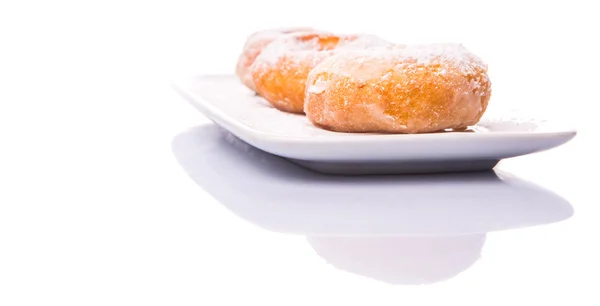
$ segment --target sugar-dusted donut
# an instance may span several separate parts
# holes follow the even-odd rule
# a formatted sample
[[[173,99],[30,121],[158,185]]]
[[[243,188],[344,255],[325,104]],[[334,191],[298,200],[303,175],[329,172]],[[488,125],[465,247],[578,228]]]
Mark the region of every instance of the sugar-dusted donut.
[[[487,74],[487,66],[483,61],[460,44],[432,44],[340,52],[323,61],[309,73],[306,91],[305,112],[309,120],[317,126],[330,130],[344,132],[422,133],[439,131],[449,129],[463,129],[478,122],[486,110],[491,94],[491,82]]]

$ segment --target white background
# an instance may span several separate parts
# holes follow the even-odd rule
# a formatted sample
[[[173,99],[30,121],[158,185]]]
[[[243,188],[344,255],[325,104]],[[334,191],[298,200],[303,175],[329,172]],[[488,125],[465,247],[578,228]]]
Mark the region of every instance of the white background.
[[[552,302],[577,305],[598,305],[598,238],[600,211],[595,190],[597,127],[599,67],[598,14],[594,1],[324,1],[1,1],[0,11],[0,305],[243,305],[256,302],[262,305],[346,304],[351,305],[438,305],[442,303],[469,305],[528,305]],[[369,32],[399,43],[459,41],[488,62],[493,85],[492,108],[520,107],[575,123],[580,133],[571,143],[551,151],[506,161],[500,168],[542,186],[569,200],[575,211],[574,216],[560,223],[488,234],[480,261],[451,279],[424,286],[393,285],[334,268],[318,257],[303,236],[270,232],[234,215],[186,175],[172,153],[171,142],[176,135],[207,121],[169,88],[169,78],[183,74],[231,73],[245,36],[256,30],[272,27],[302,25],[344,32]]]

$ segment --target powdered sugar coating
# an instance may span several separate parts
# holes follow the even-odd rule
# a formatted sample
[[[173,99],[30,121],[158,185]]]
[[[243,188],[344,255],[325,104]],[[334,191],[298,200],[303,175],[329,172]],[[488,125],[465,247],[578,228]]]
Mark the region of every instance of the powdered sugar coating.
[[[244,50],[247,50],[262,46],[262,47],[283,35],[292,33],[303,32],[308,32],[315,31],[315,28],[305,27],[283,27],[277,28],[267,29],[255,32],[253,34],[249,35],[243,47]]]
[[[267,68],[277,64],[283,57],[294,58],[300,60],[313,57],[320,52],[327,53],[333,49],[346,44],[357,37],[351,35],[345,36],[339,36],[328,32],[316,31],[297,33],[282,36],[275,40],[266,47],[256,59],[254,63],[255,69]]]
[[[247,39],[243,47],[243,50],[238,59],[236,67],[236,74],[242,83],[252,90],[256,91],[252,77],[250,67],[253,63],[258,55],[263,51],[263,49],[273,41],[282,36],[292,33],[316,31],[314,29],[306,27],[288,27],[286,28],[278,28],[262,30],[251,34]]]
[[[363,49],[369,46],[379,46],[392,44],[372,35],[337,35],[326,32],[319,32],[315,31],[289,34],[276,39],[265,48],[256,59],[251,67],[254,82],[258,93],[280,110],[290,112],[303,113],[304,95],[308,73],[323,60],[329,57],[339,50],[352,50]]]
[[[427,45],[399,46],[376,48],[366,50],[346,50],[328,58],[312,70],[308,77],[305,106],[305,111],[310,120],[317,125],[331,130],[351,132],[384,132],[409,133],[430,132],[451,128],[463,128],[476,123],[484,113],[491,94],[491,84],[487,74],[487,67],[483,61],[459,44],[431,44]]]
[[[386,47],[391,47],[395,45],[392,43],[378,36],[370,34],[358,34],[354,40],[347,42],[339,47],[339,50],[362,50],[371,48]]]

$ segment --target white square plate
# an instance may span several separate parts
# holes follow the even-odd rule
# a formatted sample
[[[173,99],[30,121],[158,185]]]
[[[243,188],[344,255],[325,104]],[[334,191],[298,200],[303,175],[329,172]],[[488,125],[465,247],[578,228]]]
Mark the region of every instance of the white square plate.
[[[242,140],[259,149],[288,159],[302,166],[319,172],[333,174],[389,174],[476,171],[492,169],[502,159],[543,151],[562,145],[577,135],[574,129],[546,121],[507,117],[492,117],[487,115],[467,132],[451,132],[420,134],[395,134],[341,133],[324,130],[313,126],[305,116],[281,112],[272,107],[269,103],[246,88],[232,75],[217,76],[197,76],[176,80],[173,84],[174,88],[196,108],[217,124]]]

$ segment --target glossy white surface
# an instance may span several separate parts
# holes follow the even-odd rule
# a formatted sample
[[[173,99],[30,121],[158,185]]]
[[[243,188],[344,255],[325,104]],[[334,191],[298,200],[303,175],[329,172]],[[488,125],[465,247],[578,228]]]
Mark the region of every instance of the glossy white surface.
[[[0,306],[175,305],[235,305],[460,306],[600,305],[597,280],[600,273],[600,198],[598,190],[598,78],[600,49],[595,40],[599,20],[592,1],[394,1],[379,0],[348,2],[341,14],[340,1],[307,0],[293,4],[294,14],[288,14],[291,2],[258,0],[234,3],[230,1],[156,1],[108,0],[100,2],[59,0],[55,1],[3,1],[0,5],[0,68]],[[371,181],[379,195],[351,182],[352,190],[344,188],[348,182],[332,181],[336,196],[350,203],[323,200],[331,191],[296,167],[216,137],[213,124],[171,90],[167,75],[231,73],[241,43],[247,31],[270,26],[305,24],[308,15],[317,27],[340,31],[365,31],[402,41],[461,41],[487,60],[494,85],[493,107],[525,107],[576,123],[579,134],[570,142],[551,150],[503,161],[496,167],[501,178],[474,182],[384,180],[382,186]],[[436,235],[414,237],[427,229]],[[481,194],[468,185],[488,191]],[[431,185],[439,194],[426,192]],[[473,233],[456,237],[457,232]]]
[[[305,167],[323,173],[346,174],[370,174],[431,173],[491,169],[502,159],[547,150],[563,144],[573,138],[577,132],[561,121],[554,122],[538,118],[527,117],[523,118],[502,114],[487,112],[480,122],[471,128],[472,132],[452,132],[404,135],[345,133],[337,133],[315,127],[305,116],[281,112],[243,86],[234,75],[218,76],[199,76],[179,79],[173,82],[174,89],[206,116],[244,141],[264,151],[288,158]]]

